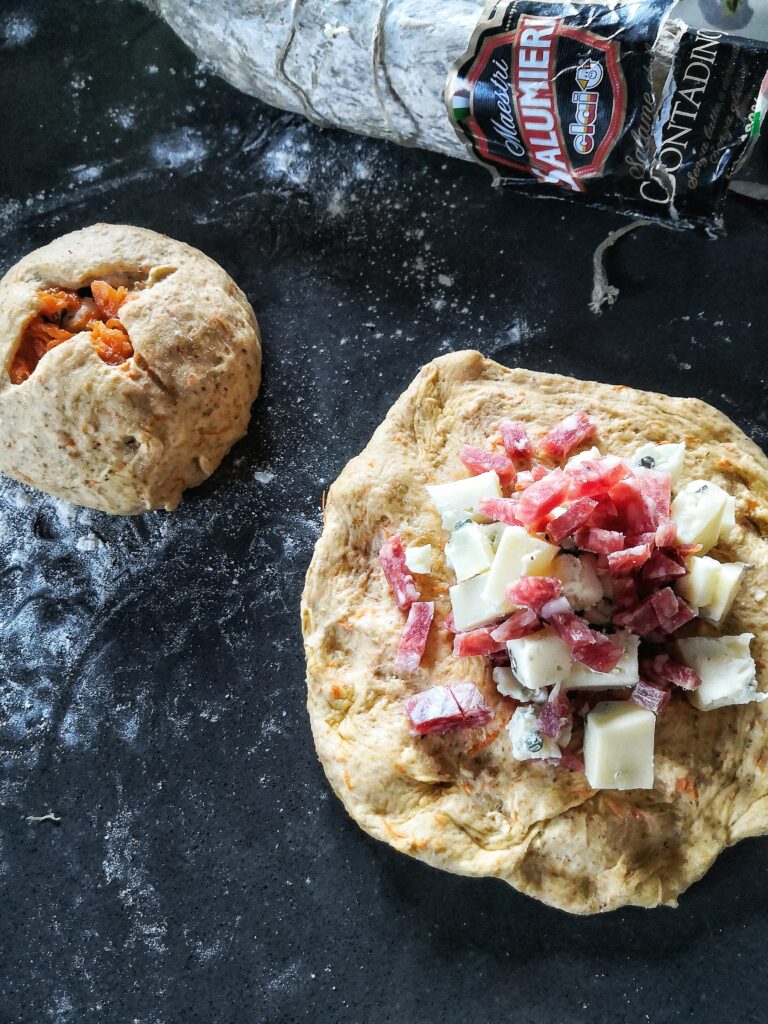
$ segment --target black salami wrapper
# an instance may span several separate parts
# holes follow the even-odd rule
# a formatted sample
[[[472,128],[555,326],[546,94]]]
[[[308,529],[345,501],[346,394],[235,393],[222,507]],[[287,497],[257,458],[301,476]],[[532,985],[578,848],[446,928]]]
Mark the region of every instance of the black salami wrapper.
[[[709,25],[694,27],[673,16],[677,0],[640,0],[636,2],[569,3],[540,0],[509,0],[487,4],[467,49],[450,73],[445,98],[455,128],[477,161],[489,168],[496,183],[541,196],[564,198],[679,227],[705,227],[711,234],[722,230],[722,209],[733,174],[742,167],[758,138],[767,106],[768,42],[730,34]]]

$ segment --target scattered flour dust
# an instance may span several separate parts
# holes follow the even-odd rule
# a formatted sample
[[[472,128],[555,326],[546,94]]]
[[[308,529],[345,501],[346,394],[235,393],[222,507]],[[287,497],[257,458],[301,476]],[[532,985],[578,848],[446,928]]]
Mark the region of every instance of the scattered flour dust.
[[[103,871],[107,882],[117,887],[119,900],[132,922],[132,928],[127,939],[128,947],[140,941],[150,952],[160,955],[166,953],[167,922],[161,911],[159,897],[149,878],[149,873],[145,865],[148,853],[145,841],[142,837],[143,827],[141,822],[136,823],[136,814],[127,807],[123,797],[122,787],[118,785],[118,807],[114,817],[105,824],[104,838],[105,854],[103,862]]]
[[[30,16],[19,14],[11,14],[0,19],[0,41],[7,49],[23,48],[35,39],[38,30],[36,22]]]

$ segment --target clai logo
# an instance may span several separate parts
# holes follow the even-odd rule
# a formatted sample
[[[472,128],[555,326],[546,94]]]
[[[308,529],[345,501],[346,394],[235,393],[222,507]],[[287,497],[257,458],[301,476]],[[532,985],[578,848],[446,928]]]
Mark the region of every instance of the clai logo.
[[[602,63],[589,58],[578,64],[575,76],[579,90],[572,93],[572,100],[575,108],[569,130],[575,151],[582,155],[587,155],[593,152],[595,145],[595,126],[597,122],[599,105],[599,93],[594,91],[603,79],[604,73]]]

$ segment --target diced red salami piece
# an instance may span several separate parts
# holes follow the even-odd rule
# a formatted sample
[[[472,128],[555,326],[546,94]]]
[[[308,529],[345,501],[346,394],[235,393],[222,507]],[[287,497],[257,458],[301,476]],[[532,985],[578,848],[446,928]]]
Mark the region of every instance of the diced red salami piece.
[[[457,633],[454,638],[453,655],[459,657],[485,655],[489,655],[505,649],[505,643],[494,639],[488,629],[480,628],[470,631]]]
[[[476,685],[472,683],[453,684],[450,689],[456,701],[462,712],[465,727],[469,728],[485,724],[493,718],[493,712]]]
[[[640,533],[627,533],[625,537],[625,549],[646,545],[653,549],[655,545],[655,531],[651,531]]]
[[[656,612],[661,630],[665,633],[669,633],[672,631],[670,627],[678,612],[678,597],[670,587],[666,587],[653,593],[648,599]]]
[[[562,585],[560,580],[554,577],[523,576],[507,588],[507,598],[513,604],[531,609],[539,615],[544,605],[561,596],[562,592]]]
[[[554,632],[574,651],[580,646],[588,646],[594,644],[598,635],[589,626],[584,619],[572,613],[555,614],[549,621]]]
[[[636,478],[643,493],[653,501],[656,512],[657,524],[669,519],[671,499],[671,476],[666,473],[651,471],[645,471],[638,474]]]
[[[616,484],[610,491],[610,497],[616,506],[619,519],[623,526],[624,532],[633,534],[649,532],[655,533],[658,523],[658,514],[654,500],[645,493],[640,481],[637,477],[629,477]]]
[[[591,516],[597,506],[597,502],[592,499],[584,497],[577,500],[563,513],[549,523],[547,530],[552,541],[559,545],[563,540],[588,523]]]
[[[386,579],[393,592],[398,607],[406,611],[413,602],[418,600],[419,594],[413,579],[406,566],[404,546],[399,535],[395,535],[387,540],[382,546],[379,553],[379,559]]]
[[[503,643],[515,639],[519,639],[540,629],[541,625],[537,614],[531,608],[521,608],[514,612],[503,622],[491,631],[491,635],[494,640]]]
[[[523,525],[517,515],[517,501],[509,498],[490,498],[488,499],[482,499],[478,504],[477,508],[480,514],[490,519],[510,525]]]
[[[459,457],[464,466],[474,475],[492,471],[496,472],[502,484],[508,485],[514,481],[516,474],[515,466],[507,456],[500,453],[487,451],[473,446],[466,445],[461,448]]]
[[[611,553],[607,555],[610,574],[617,577],[631,574],[644,565],[650,557],[651,549],[649,545],[640,545]]]
[[[551,470],[539,463],[535,463],[530,470],[533,482],[536,482],[548,476]]]
[[[465,727],[465,720],[462,711],[449,686],[436,686],[416,694],[405,701],[405,709],[413,730],[418,736],[433,733],[443,733]]]
[[[584,764],[581,758],[570,750],[561,747],[561,758],[549,758],[545,759],[545,763],[550,766],[559,768],[570,771],[576,771],[584,773]]]
[[[595,499],[598,501],[598,505],[593,514],[590,525],[602,529],[621,531],[622,527],[619,521],[618,510],[614,502],[607,496],[599,496]]]
[[[689,691],[697,689],[701,684],[701,678],[694,670],[673,660],[666,654],[662,653],[651,659],[644,659],[641,664],[641,670],[646,677],[656,684],[663,687],[673,685]]]
[[[406,712],[411,723],[412,729],[418,736],[433,733],[444,733],[462,728],[469,728],[486,723],[492,719],[493,712],[474,683],[463,683],[450,686],[436,686],[415,695],[404,702]]]
[[[540,444],[540,451],[555,459],[564,459],[587,441],[593,438],[596,432],[596,423],[583,411],[579,411],[567,417],[553,428],[545,437]]]
[[[639,604],[640,600],[635,580],[630,577],[622,577],[613,580],[613,603],[615,611],[624,611],[636,609]]]
[[[522,422],[508,421],[501,421],[500,428],[502,442],[509,457],[516,463],[527,462],[533,456],[533,445]]]
[[[434,614],[434,602],[414,602],[410,608],[407,621],[399,643],[395,663],[398,668],[408,672],[415,672],[418,668],[422,659]]]
[[[645,637],[659,629],[659,619],[649,597],[633,609],[619,612],[613,616],[613,624],[629,630],[638,636]]]
[[[668,620],[664,628],[665,633],[671,634],[690,621],[695,618],[695,613],[691,608],[683,599],[676,595],[678,604],[677,612],[672,618]]]
[[[586,460],[577,465],[565,469],[571,481],[569,494],[570,498],[589,497],[596,497],[604,495],[617,483],[629,475],[630,469],[624,461],[610,458]]]
[[[565,497],[568,487],[568,479],[562,470],[554,470],[548,475],[528,486],[521,494],[518,504],[518,518],[530,529],[536,529],[544,524],[546,515],[554,509]]]
[[[460,631],[456,628],[453,612],[449,612],[444,621],[444,625],[446,629],[455,634]]]
[[[642,707],[653,712],[657,715],[661,713],[671,699],[671,694],[669,690],[641,680],[634,688],[631,695],[630,700]]]
[[[602,636],[589,626],[580,615],[576,615],[571,612],[551,616],[549,623],[553,630],[562,641],[567,644],[574,658],[593,669],[586,657],[587,649],[596,645]]]
[[[551,692],[547,701],[540,709],[538,719],[538,730],[541,734],[556,740],[560,738],[572,724],[573,718],[573,709],[570,701],[558,683]]]
[[[607,555],[622,550],[625,545],[625,535],[620,532],[590,527],[590,528],[579,531],[575,539],[578,547],[582,550],[598,554]]]
[[[664,584],[686,574],[686,567],[657,549],[643,567],[641,576],[644,581],[654,584]]]
[[[616,665],[623,654],[623,650],[607,636],[593,631],[594,640],[593,644],[585,644],[577,646],[573,651],[573,658],[594,671],[605,673],[610,672]]]
[[[510,659],[509,654],[505,647],[504,649],[493,653],[487,656],[489,662],[492,667],[503,666],[509,667],[510,663]]]
[[[677,528],[675,523],[672,519],[667,519],[659,524],[656,531],[655,542],[658,548],[672,547],[676,544],[677,536]]]
[[[548,621],[556,615],[571,614],[572,610],[570,603],[565,596],[560,596],[546,602],[541,609],[540,616],[543,620]]]

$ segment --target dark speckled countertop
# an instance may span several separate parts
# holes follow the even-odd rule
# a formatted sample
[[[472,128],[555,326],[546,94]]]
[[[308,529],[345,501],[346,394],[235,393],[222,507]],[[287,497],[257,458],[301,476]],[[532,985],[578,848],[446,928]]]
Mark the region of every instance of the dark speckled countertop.
[[[594,919],[573,919],[537,904],[494,881],[456,878],[408,860],[362,834],[331,795],[315,757],[306,715],[298,607],[303,578],[320,526],[320,493],[362,445],[419,366],[437,354],[471,345],[502,362],[703,398],[725,411],[765,448],[768,208],[733,198],[726,240],[652,230],[633,233],[609,259],[622,299],[599,319],[587,311],[593,247],[621,221],[607,214],[493,193],[481,169],[311,127],[239,95],[203,67],[153,14],[129,0],[3,0],[0,10],[0,222],[3,232],[2,269],[56,235],[98,220],[135,222],[191,242],[222,263],[254,302],[265,336],[265,380],[249,432],[211,481],[187,497],[177,512],[118,520],[53,501],[6,480],[0,487],[0,981],[1,1024],[194,1024],[308,1021],[347,1024],[559,1024],[765,1021],[763,948],[768,937],[768,842],[755,840],[728,851],[675,910],[625,911]],[[50,811],[61,821],[29,821]]]

